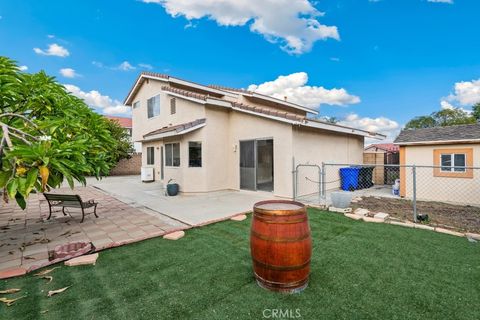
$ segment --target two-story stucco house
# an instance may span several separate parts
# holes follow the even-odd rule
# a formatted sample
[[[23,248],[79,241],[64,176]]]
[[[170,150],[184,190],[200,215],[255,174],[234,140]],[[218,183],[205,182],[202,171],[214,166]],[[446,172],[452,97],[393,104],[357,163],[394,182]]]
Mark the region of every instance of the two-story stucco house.
[[[125,100],[125,104],[132,107],[133,129],[133,141],[142,143],[143,166],[154,168],[155,180],[166,183],[172,178],[179,184],[181,192],[194,193],[231,189],[236,190],[242,189],[272,192],[275,196],[293,197],[292,170],[294,163],[304,163],[319,164],[323,162],[362,163],[364,137],[384,139],[383,135],[307,118],[309,114],[316,115],[316,111],[293,103],[252,92],[215,86],[207,86],[161,74],[144,72],[139,76]]]

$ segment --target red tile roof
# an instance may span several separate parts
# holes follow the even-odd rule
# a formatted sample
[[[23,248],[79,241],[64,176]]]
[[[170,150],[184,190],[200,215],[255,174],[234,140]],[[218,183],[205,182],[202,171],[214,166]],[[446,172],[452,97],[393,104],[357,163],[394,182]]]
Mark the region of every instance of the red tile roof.
[[[212,97],[207,95],[196,93],[181,89],[164,86],[162,90],[171,92],[183,96],[205,101],[209,98],[230,103],[233,107],[248,111],[254,112],[254,113],[267,115],[286,119],[296,121],[301,121],[305,120],[305,116],[300,116],[295,114],[283,111],[249,105],[241,103],[233,102],[222,99],[216,97]]]
[[[161,88],[163,91],[167,91],[184,96],[197,99],[206,101],[207,97],[209,97],[208,95],[197,93],[186,90],[170,87],[166,86],[162,86]]]
[[[176,133],[180,133],[183,131],[191,128],[205,123],[207,119],[203,118],[202,119],[198,119],[194,121],[172,126],[167,126],[157,130],[152,131],[148,133],[143,136],[145,138],[155,135],[169,132],[176,131]]]
[[[378,149],[383,150],[387,152],[393,152],[391,153],[399,152],[399,146],[392,143],[385,143],[381,144],[372,144],[365,148],[365,149],[369,149],[373,147]]]
[[[131,118],[112,116],[106,116],[104,117],[112,121],[117,121],[120,125],[121,127],[126,128],[132,128],[132,120]]]

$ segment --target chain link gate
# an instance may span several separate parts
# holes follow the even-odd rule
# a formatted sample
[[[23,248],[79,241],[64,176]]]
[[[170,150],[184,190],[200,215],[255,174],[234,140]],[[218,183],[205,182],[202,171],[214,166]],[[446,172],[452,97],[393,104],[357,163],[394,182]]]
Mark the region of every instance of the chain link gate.
[[[322,204],[323,197],[322,196],[322,171],[320,165],[306,163],[308,164],[302,164],[294,165],[293,176],[293,196],[294,200],[318,205]]]

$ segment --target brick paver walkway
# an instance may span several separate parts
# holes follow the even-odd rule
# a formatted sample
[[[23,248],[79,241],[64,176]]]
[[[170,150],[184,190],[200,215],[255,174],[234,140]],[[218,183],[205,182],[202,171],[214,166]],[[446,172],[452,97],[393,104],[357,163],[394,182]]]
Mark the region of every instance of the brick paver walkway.
[[[84,222],[80,224],[81,214],[75,209],[70,209],[71,216],[64,216],[61,212],[53,213],[51,220],[45,220],[48,216],[48,205],[41,194],[32,194],[29,199],[27,209],[22,211],[13,200],[8,204],[2,204],[0,208],[0,272],[11,269],[20,268],[30,271],[49,263],[48,256],[48,251],[53,250],[56,246],[68,243],[81,241],[92,242],[96,249],[100,250],[163,235],[176,230],[185,229],[186,226],[154,213],[150,214],[144,211],[126,204],[92,187],[79,187],[74,190],[68,189],[58,189],[53,192],[60,193],[79,194],[84,201],[93,199],[99,203],[97,210],[98,218],[91,214],[86,216]]]

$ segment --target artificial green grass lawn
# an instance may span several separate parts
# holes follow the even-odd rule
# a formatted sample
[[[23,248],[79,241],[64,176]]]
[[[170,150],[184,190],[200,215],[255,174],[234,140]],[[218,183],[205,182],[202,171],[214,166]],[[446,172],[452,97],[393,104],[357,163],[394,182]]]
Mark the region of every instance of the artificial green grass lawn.
[[[96,266],[62,267],[52,272],[54,279],[50,284],[31,275],[0,282],[0,288],[22,288],[21,292],[12,296],[28,295],[10,307],[0,305],[0,319],[261,319],[273,315],[268,309],[294,310],[292,316],[300,314],[302,319],[372,318],[379,319],[480,319],[480,243],[469,243],[466,239],[422,230],[354,221],[338,215],[310,209],[309,214],[313,240],[312,267],[309,287],[302,294],[288,295],[270,292],[258,287],[253,279],[249,248],[249,233],[250,219],[240,222],[227,221],[196,229],[188,230],[185,237],[177,241],[169,241],[158,238],[101,252]],[[48,298],[47,291],[73,285],[64,293]]]

